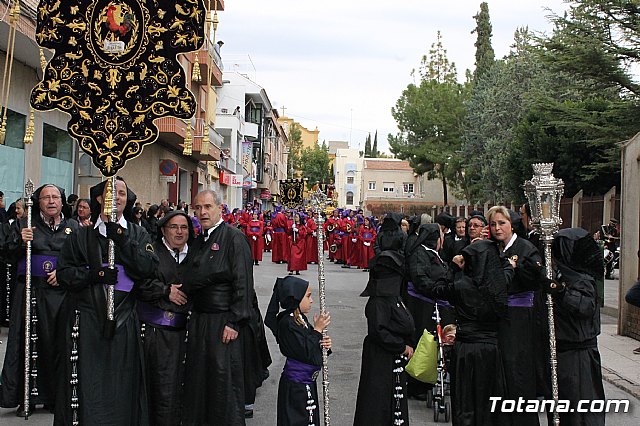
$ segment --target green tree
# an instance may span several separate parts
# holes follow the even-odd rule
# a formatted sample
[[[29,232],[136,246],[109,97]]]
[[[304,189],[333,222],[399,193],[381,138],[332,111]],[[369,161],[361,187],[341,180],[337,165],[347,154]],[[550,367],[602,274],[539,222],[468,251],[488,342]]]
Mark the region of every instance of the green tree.
[[[367,158],[371,157],[371,136],[369,133],[368,135],[365,142],[364,157]]]
[[[464,115],[465,87],[457,82],[455,64],[449,62],[442,44],[440,32],[437,33],[437,42],[432,44],[428,57],[424,55],[418,72],[421,78],[419,84],[409,84],[392,109],[392,114],[397,123],[400,132],[395,135],[389,134],[388,139],[392,153],[399,158],[408,160],[415,172],[421,175],[425,173],[429,179],[438,178],[442,180],[444,195],[444,203],[448,204],[448,192],[447,185],[450,180],[453,185],[458,185],[458,172],[455,167],[450,167],[461,146],[462,124]]]
[[[302,170],[302,163],[301,159],[302,153],[302,133],[300,129],[296,123],[293,121],[289,127],[288,137],[289,145],[288,166],[289,170],[293,170],[297,176]]]
[[[378,146],[377,129],[375,133],[373,145],[371,151],[371,157],[375,158],[379,158],[380,157],[380,153],[378,150]]]
[[[302,177],[307,179],[308,186],[310,190],[316,182],[329,182],[329,179],[333,179],[333,177],[330,173],[330,162],[326,145],[324,141],[322,146],[315,145],[313,148],[303,148],[301,153],[302,169]]]
[[[544,46],[549,52],[549,63],[558,69],[580,77],[583,81],[588,82],[592,91],[597,92],[604,88],[614,88],[622,93],[629,93],[635,96],[640,95],[640,86],[637,81],[637,66],[640,61],[640,3],[636,0],[574,0],[565,15],[552,15],[555,28],[553,35],[545,40]]]
[[[488,5],[485,1],[480,4],[480,12],[473,17],[476,21],[476,28],[471,32],[476,34],[477,38],[474,46],[476,47],[475,60],[474,80],[478,79],[490,69],[495,60],[495,53],[491,43],[492,31],[492,26],[490,20]]]

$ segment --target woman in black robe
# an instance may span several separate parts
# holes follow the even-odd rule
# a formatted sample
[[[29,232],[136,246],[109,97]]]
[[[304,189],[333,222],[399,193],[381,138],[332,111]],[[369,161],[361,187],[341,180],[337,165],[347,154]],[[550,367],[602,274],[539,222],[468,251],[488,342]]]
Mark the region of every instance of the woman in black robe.
[[[528,241],[518,236],[515,230],[522,226],[520,215],[501,206],[494,206],[487,213],[492,239],[496,240],[504,256],[515,261],[515,276],[508,286],[507,315],[500,321],[499,342],[504,364],[507,382],[508,398],[516,400],[520,397],[532,401],[537,395],[536,357],[538,352],[544,351],[543,342],[536,341],[536,312],[534,308],[534,295],[544,280],[544,274],[541,257],[536,247]],[[539,422],[537,413],[523,412],[515,415],[520,426],[537,426]]]
[[[578,412],[577,405],[579,400],[605,400],[601,369],[601,360],[597,345],[597,337],[600,333],[600,315],[595,277],[601,277],[604,272],[603,259],[597,244],[586,230],[578,228],[562,229],[555,235],[552,248],[554,268],[557,272],[555,281],[547,283],[544,290],[553,295],[556,332],[557,350],[559,399],[570,401],[570,412],[560,413],[560,424],[571,426],[603,426],[605,422],[605,412]]]
[[[404,367],[413,354],[412,346],[414,326],[412,317],[401,298],[401,289],[403,281],[403,257],[396,251],[384,251],[372,259],[369,264],[371,269],[368,285],[360,296],[369,297],[365,310],[368,327],[368,333],[364,340],[361,369],[354,422],[354,426],[385,426],[395,424],[401,419],[404,425],[409,425],[407,394],[407,375],[404,371]]]
[[[449,278],[430,283],[426,289],[428,295],[446,300],[454,306],[458,322],[453,357],[453,379],[451,391],[453,419],[453,424],[461,426],[490,426],[511,425],[508,415],[498,412],[491,412],[490,397],[504,397],[506,393],[506,381],[498,341],[498,330],[499,322],[506,314],[507,287],[514,274],[512,265],[500,256],[495,242],[488,240],[475,242],[463,249],[461,257],[456,257]]]
[[[416,347],[425,329],[433,334],[437,328],[433,317],[436,301],[426,296],[426,290],[430,284],[446,277],[448,269],[446,264],[440,256],[439,251],[442,247],[442,234],[440,225],[433,223],[419,225],[417,238],[407,239],[407,244],[405,248],[406,266],[408,277],[406,303],[414,319],[415,325],[415,331],[412,339],[411,346]],[[432,384],[423,383],[409,376],[408,395],[419,399],[426,399],[428,390],[433,388]],[[448,303],[444,301],[438,301],[442,327],[455,322],[455,315]]]
[[[265,318],[265,325],[271,329],[286,360],[279,384],[277,406],[277,426],[305,426],[320,425],[319,412],[319,404],[316,380],[318,373],[322,367],[322,348],[331,349],[331,341],[329,336],[323,337],[322,332],[331,322],[328,313],[314,316],[314,326],[306,318],[312,304],[311,291],[308,281],[292,276],[277,279]],[[278,312],[280,306],[284,311]]]

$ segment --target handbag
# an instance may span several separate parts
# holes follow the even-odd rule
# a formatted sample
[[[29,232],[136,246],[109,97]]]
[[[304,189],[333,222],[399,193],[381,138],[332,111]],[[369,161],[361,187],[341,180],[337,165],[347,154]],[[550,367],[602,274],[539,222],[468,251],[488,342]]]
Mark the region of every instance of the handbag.
[[[425,329],[420,339],[412,357],[409,361],[404,370],[412,377],[422,382],[426,383],[435,384],[437,380],[437,345],[433,335]]]

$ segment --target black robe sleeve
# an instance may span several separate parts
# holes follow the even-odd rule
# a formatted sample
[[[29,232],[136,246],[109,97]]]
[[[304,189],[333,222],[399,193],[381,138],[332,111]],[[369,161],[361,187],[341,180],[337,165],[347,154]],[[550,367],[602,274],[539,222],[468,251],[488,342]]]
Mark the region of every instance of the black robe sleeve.
[[[292,316],[288,315],[281,318],[278,322],[278,341],[281,352],[285,356],[307,364],[318,366],[322,365],[322,349],[320,345],[322,334],[314,329],[307,323],[307,327],[297,324]]]
[[[509,286],[508,290],[509,294],[513,294],[528,291],[536,291],[540,289],[544,271],[542,259],[536,247],[528,241],[522,238],[518,237],[512,246],[505,253],[506,257],[518,256],[515,271],[515,275]]]
[[[446,275],[446,268],[433,254],[422,247],[418,247],[411,255],[408,262],[407,262],[411,281],[412,281],[415,289],[422,294],[426,294],[429,288],[433,287],[436,281],[443,279]]]
[[[596,307],[597,296],[595,282],[591,279],[583,275],[580,279],[569,284],[563,294],[555,299],[561,309],[565,310],[572,316],[586,319],[593,317]]]
[[[389,297],[370,297],[365,310],[368,326],[368,335],[374,342],[385,350],[393,354],[399,354],[403,353],[408,342],[407,338],[411,335],[412,328],[408,321],[403,321],[394,314],[394,308],[402,309],[404,308],[396,306],[395,298]],[[409,318],[408,313],[405,317]]]

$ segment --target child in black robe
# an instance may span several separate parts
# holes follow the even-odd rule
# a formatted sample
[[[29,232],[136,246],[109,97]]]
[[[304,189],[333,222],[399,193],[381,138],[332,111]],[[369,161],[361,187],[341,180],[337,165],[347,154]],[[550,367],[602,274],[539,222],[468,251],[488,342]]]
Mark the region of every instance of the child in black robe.
[[[331,349],[331,340],[329,336],[323,337],[322,332],[330,323],[330,315],[326,313],[314,316],[314,326],[309,322],[306,316],[309,312],[312,305],[311,290],[308,282],[297,277],[289,276],[277,279],[264,321],[265,325],[271,329],[283,355],[287,358],[278,387],[277,426],[299,426],[320,425],[316,379],[322,366],[322,348]],[[278,313],[280,306],[284,310]]]

